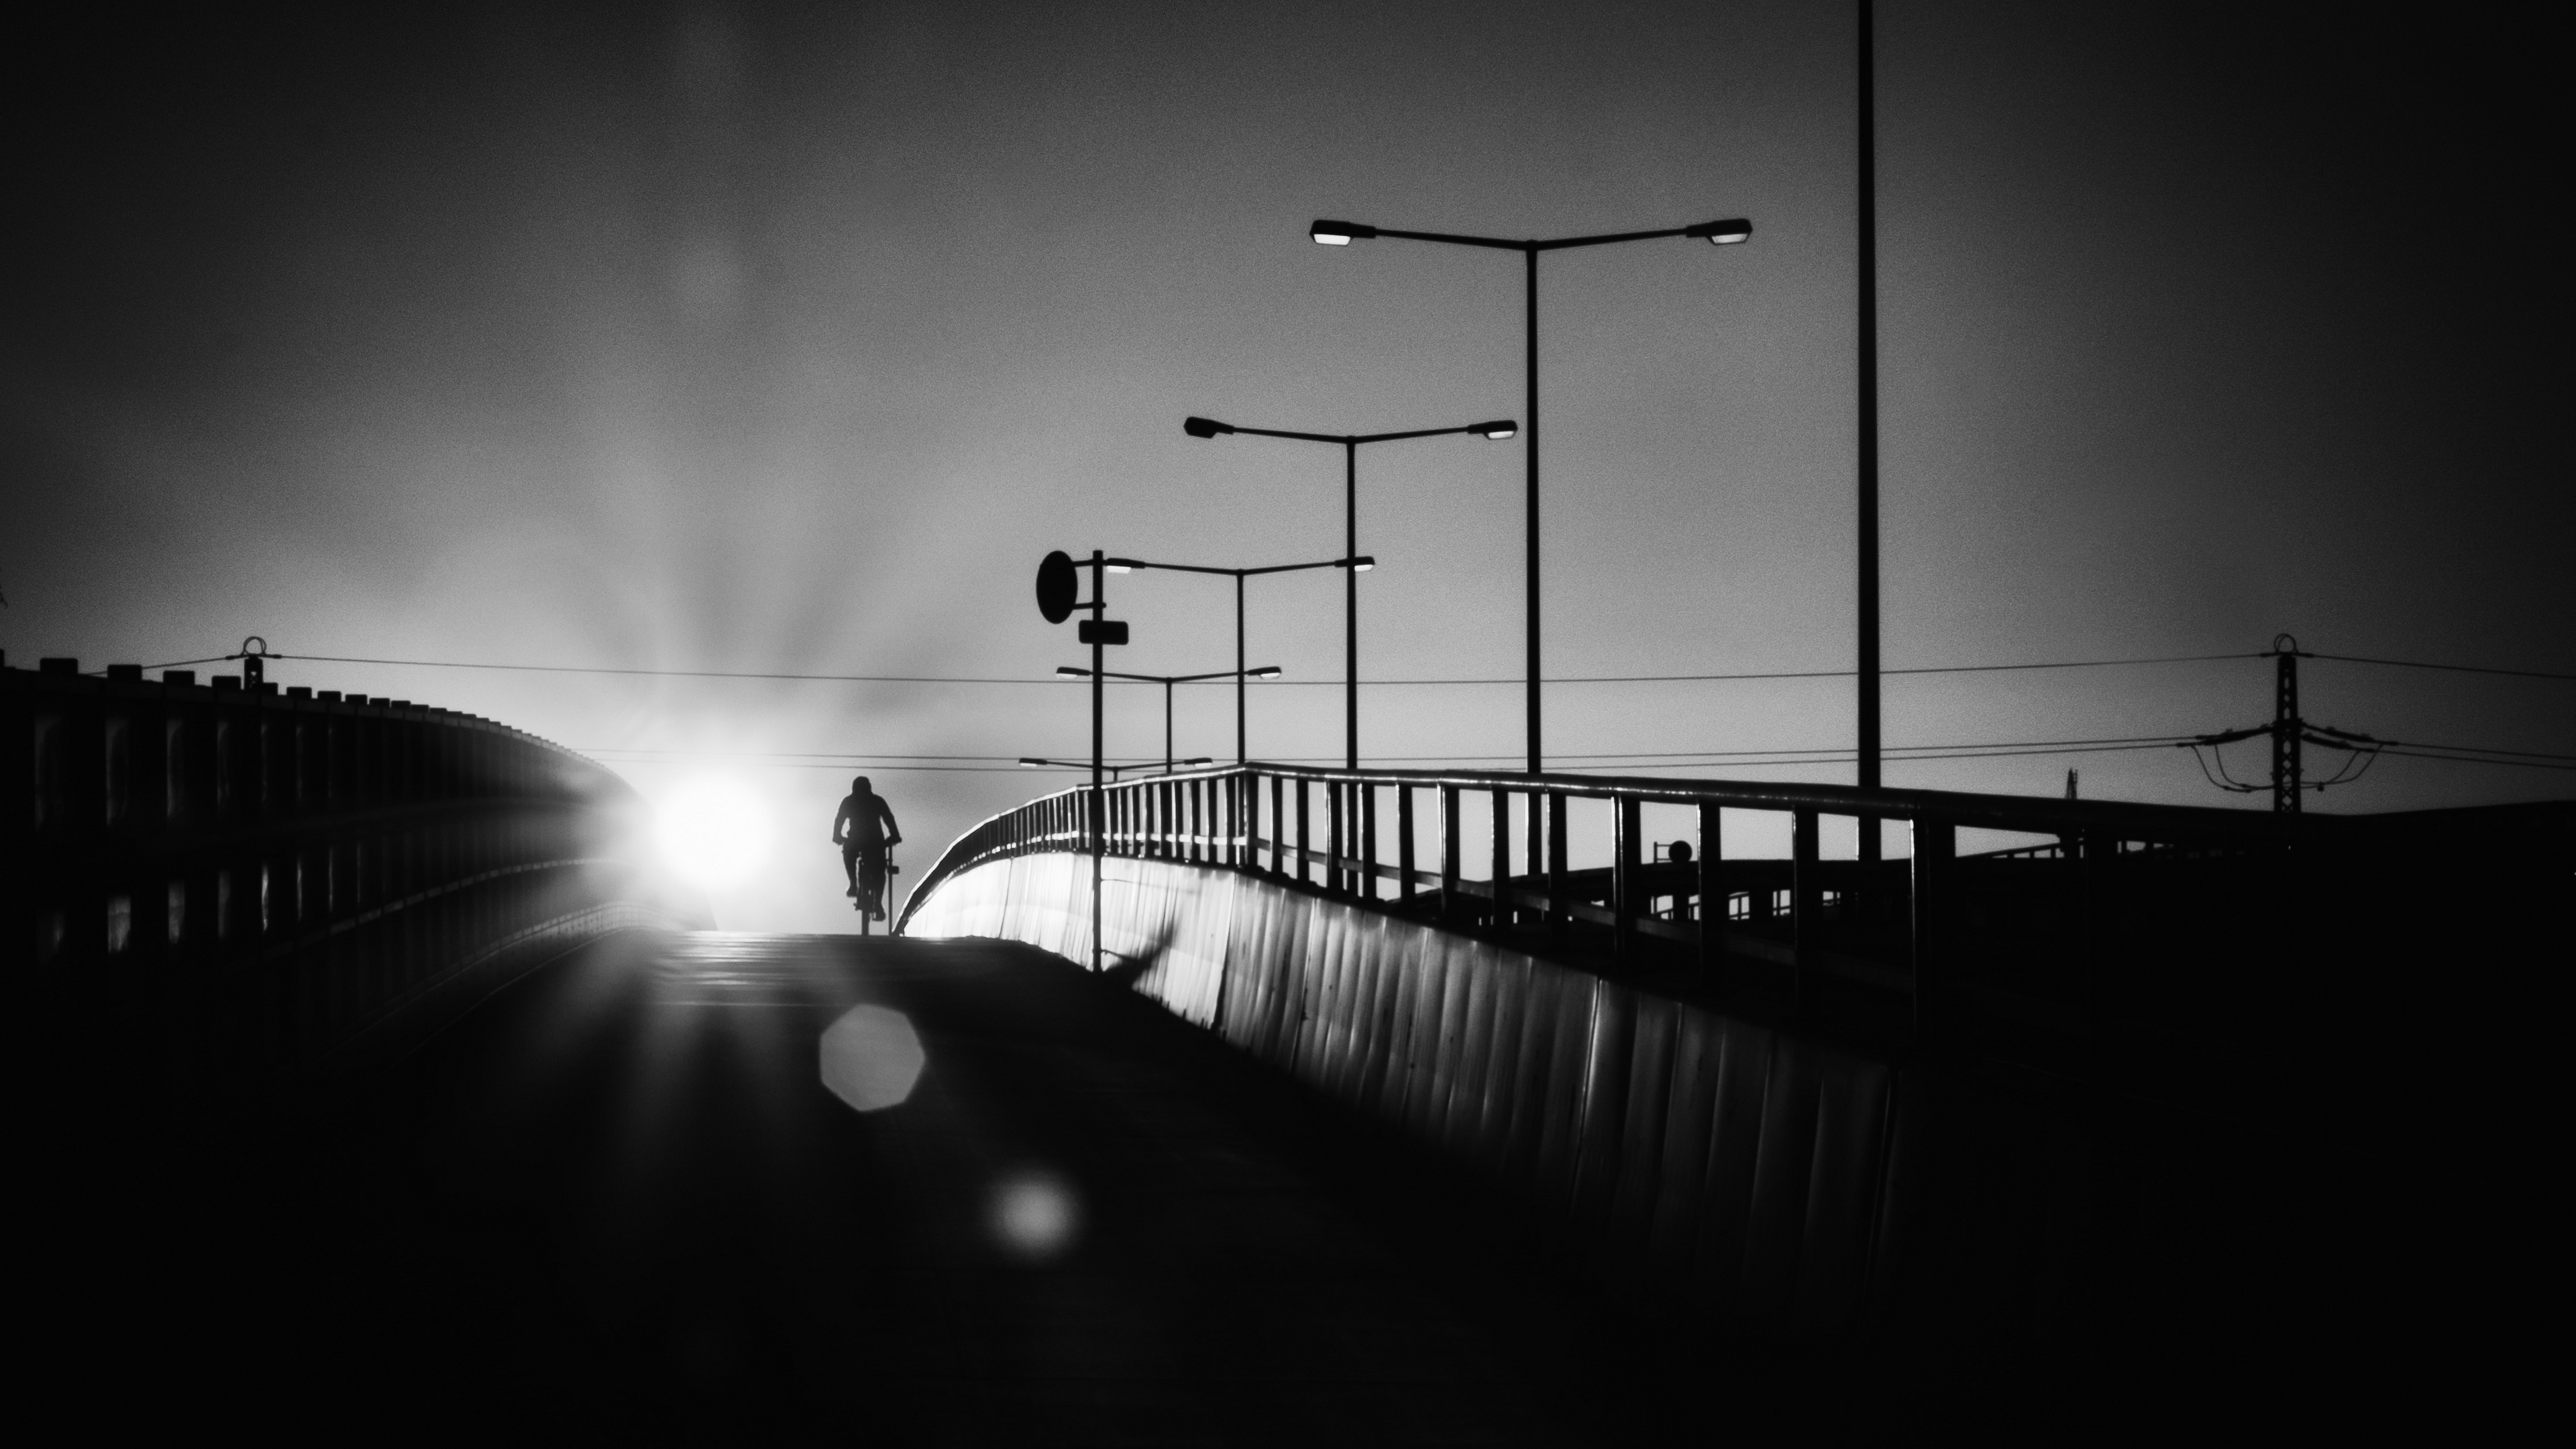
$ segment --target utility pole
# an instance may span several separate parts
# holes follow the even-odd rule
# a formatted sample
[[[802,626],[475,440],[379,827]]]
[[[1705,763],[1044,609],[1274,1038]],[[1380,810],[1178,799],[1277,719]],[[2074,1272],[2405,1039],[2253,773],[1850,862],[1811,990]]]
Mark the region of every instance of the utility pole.
[[[2320,790],[2358,778],[2387,743],[2365,734],[2312,723],[2301,717],[2296,662],[2301,653],[2292,635],[2277,635],[2270,653],[2276,659],[2275,718],[2271,723],[2203,735],[2180,743],[2194,752],[2260,736],[2270,738],[2272,766],[2270,785],[2275,813],[2302,813],[2302,794],[2311,788]],[[2303,746],[2308,744],[2343,751],[2351,757],[2338,773],[2311,786],[2304,778]],[[2222,761],[2213,773],[2210,759],[2201,763],[2212,784],[2234,793],[2259,793],[2260,783],[2238,781],[2227,775]],[[2070,770],[2069,794],[2073,794],[2073,774]]]

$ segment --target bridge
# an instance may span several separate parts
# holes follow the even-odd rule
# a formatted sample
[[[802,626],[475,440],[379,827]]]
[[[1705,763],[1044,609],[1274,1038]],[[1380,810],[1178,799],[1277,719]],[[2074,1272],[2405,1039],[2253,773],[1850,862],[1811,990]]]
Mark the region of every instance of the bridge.
[[[38,1360],[59,1382],[123,1384],[102,1414],[407,1412],[423,1421],[507,1413],[763,1434],[873,1433],[907,1442],[1633,1442],[1685,1414],[1708,1432],[2012,1427],[2095,1432],[2352,1378],[2458,1311],[2501,1135],[2479,1037],[2558,944],[2576,852],[2576,806],[2341,818],[1822,785],[1247,766],[1194,769],[1032,799],[956,840],[910,895],[895,939],[727,936],[632,852],[636,800],[606,769],[508,727],[406,701],[76,669],[0,670],[0,902],[15,1143],[46,1254],[26,1301],[57,1333]],[[1828,860],[1827,843],[1862,829],[1893,848]]]

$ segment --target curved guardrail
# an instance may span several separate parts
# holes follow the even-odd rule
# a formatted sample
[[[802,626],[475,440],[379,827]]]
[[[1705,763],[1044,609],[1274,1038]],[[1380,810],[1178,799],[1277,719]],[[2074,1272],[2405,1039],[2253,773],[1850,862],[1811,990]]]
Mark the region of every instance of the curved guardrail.
[[[2210,1038],[2252,1040],[2294,1021],[2314,1024],[2316,992],[2354,989],[2356,959],[2383,959],[2392,868],[2424,877],[2481,852],[2568,853],[2576,805],[2384,817],[2344,817],[1915,790],[1562,775],[1311,768],[1254,763],[1060,791],[992,817],[962,835],[915,887],[897,929],[954,874],[997,859],[1038,852],[1085,852],[1237,871],[1609,972],[1639,975],[1675,996],[1712,998],[1775,1017],[1847,1024],[1877,1040],[1944,1038],[1969,1049],[2076,1077],[2171,1074],[2154,1062],[2192,1058],[2191,1075],[2216,1081],[2233,1072]],[[1881,860],[1862,848],[1826,858],[1828,824],[1878,822],[1901,850]],[[1985,853],[1962,853],[1962,831],[2017,835]],[[1689,852],[1669,851],[1653,835],[1677,836]]]
[[[147,1093],[177,1100],[252,1095],[324,1057],[464,968],[517,945],[576,938],[623,923],[628,875],[619,844],[641,802],[613,772],[566,749],[491,721],[414,703],[170,673],[155,681],[128,665],[93,678],[68,659],[0,672],[0,757],[19,763],[0,772],[0,987],[21,1058],[148,1083]]]

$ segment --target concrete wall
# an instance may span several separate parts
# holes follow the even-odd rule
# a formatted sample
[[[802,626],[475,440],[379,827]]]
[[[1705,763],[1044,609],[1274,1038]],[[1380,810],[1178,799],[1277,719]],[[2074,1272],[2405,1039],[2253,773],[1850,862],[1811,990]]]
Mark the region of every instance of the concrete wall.
[[[1836,1334],[1865,1319],[1893,1269],[1905,1083],[1895,1068],[1477,941],[1228,872],[1157,861],[1112,858],[1103,863],[1103,945],[1138,973],[1136,986],[1183,1018],[1357,1107],[1379,1115],[1572,1218],[1586,1236],[1752,1328]],[[1041,853],[984,864],[945,881],[910,921],[909,935],[1017,939],[1081,962],[1089,957],[1089,859]]]

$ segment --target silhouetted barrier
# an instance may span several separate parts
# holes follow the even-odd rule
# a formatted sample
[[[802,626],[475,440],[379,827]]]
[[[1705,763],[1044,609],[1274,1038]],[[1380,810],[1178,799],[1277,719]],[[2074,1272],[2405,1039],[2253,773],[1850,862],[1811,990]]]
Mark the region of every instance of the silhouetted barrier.
[[[1711,1317],[1793,1334],[1891,1334],[1914,1358],[2037,1345],[2194,1348],[2282,1331],[2283,1313],[2328,1335],[2417,1310],[2437,1289],[2440,1227],[2475,1217],[2478,1075],[2456,1032],[2477,994],[2441,977],[2557,942],[2576,856],[2576,807],[2557,804],[2372,819],[1820,786],[1250,767],[1131,782],[1102,790],[1101,945],[1140,988],[1233,1044],[1467,1159],[1568,1219],[1613,1262],[1690,1293]],[[1033,800],[968,832],[918,884],[900,926],[909,932],[1018,938],[1083,962],[1091,956],[1090,791]],[[1885,862],[1820,858],[1835,817],[1887,820],[1912,850]],[[1651,859],[1656,821],[1681,825],[1691,859]],[[1960,835],[1981,830],[2042,840],[1962,855]]]
[[[641,802],[609,771],[564,749],[492,722],[404,701],[242,687],[240,679],[146,681],[131,665],[87,678],[68,660],[46,660],[41,670],[0,669],[0,751],[18,764],[0,774],[0,941],[13,1061],[26,1076],[19,1097],[106,1111],[129,1126],[187,1126],[262,1110],[282,1091],[374,1043],[434,1025],[532,958],[607,930],[659,920],[617,849]]]

